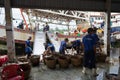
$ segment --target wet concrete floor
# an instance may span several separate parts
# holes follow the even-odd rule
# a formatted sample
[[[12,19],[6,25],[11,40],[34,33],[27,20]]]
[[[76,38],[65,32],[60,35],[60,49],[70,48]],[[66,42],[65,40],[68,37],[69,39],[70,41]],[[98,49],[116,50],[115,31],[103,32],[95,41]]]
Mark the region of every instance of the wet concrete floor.
[[[100,74],[96,77],[95,78],[92,74],[92,71],[91,70],[87,70],[87,74],[83,74],[82,71],[82,67],[76,68],[75,68],[71,66],[67,69],[63,69],[57,68],[54,70],[48,69],[44,64],[40,64],[39,68],[38,66],[36,67],[32,67],[32,68],[29,80],[115,80],[113,79],[106,79],[105,74],[107,71],[107,74],[118,74],[120,76],[119,57],[120,49],[118,48],[116,49],[111,49],[111,53],[110,56],[111,60],[111,64],[105,63],[98,63],[97,66],[97,73]],[[120,80],[120,77],[119,78],[116,80]]]

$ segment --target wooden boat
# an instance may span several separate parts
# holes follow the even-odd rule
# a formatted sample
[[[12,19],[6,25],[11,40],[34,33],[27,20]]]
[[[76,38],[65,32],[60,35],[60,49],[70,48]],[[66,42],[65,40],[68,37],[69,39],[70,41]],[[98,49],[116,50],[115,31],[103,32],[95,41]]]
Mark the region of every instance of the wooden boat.
[[[58,38],[81,38],[85,35],[76,36],[78,35],[66,35],[58,33],[56,34]]]

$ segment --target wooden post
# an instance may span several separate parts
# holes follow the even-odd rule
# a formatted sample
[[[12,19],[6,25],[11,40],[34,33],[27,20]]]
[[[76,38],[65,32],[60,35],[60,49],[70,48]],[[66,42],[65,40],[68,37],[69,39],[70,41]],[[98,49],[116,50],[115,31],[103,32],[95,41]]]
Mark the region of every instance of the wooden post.
[[[68,24],[68,35],[70,35],[70,29]]]
[[[9,62],[14,62],[16,58],[15,53],[15,47],[14,34],[13,36],[14,32],[14,29],[12,25],[12,13],[11,6],[11,2],[10,1],[12,0],[4,0],[5,12],[6,26],[6,38],[7,46],[8,54]]]
[[[111,0],[107,0],[106,3],[106,8],[105,17],[105,21],[104,34],[104,51],[107,55],[109,60],[110,54],[110,32],[111,26],[110,28],[111,15]]]

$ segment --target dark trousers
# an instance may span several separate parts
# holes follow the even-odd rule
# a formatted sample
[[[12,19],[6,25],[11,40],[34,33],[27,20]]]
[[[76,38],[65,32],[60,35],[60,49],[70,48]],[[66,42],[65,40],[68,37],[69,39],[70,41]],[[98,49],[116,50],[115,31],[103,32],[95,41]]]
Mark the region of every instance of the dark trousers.
[[[95,52],[92,50],[88,51],[85,51],[84,54],[83,66],[91,69],[94,68],[96,68],[96,63]]]

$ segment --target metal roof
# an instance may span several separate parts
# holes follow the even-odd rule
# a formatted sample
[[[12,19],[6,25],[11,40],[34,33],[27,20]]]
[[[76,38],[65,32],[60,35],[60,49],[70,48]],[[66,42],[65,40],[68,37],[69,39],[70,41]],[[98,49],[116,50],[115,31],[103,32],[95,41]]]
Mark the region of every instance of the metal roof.
[[[73,10],[88,11],[99,11],[103,12],[101,11],[106,11],[106,0],[11,0],[11,7],[14,8],[32,8],[36,9],[34,8],[39,9],[60,9],[69,10]],[[111,0],[111,12],[120,12],[120,0]],[[0,6],[3,7],[4,7],[4,0],[0,0]]]

